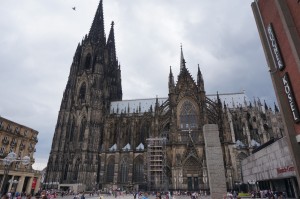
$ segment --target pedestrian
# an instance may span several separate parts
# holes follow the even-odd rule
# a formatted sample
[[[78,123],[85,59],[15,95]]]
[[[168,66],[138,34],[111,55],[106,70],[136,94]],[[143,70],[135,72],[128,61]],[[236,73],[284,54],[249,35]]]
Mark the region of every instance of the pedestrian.
[[[9,198],[7,194],[3,194],[1,197],[1,199],[9,199]]]
[[[148,194],[149,193],[145,192],[143,197],[141,198],[144,199],[148,199]]]

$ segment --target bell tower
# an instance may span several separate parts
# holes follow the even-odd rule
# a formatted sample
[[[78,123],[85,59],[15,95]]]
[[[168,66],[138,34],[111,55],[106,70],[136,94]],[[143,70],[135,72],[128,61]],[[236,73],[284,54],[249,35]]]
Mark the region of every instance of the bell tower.
[[[100,181],[97,175],[100,164],[98,153],[101,149],[103,144],[103,132],[105,120],[105,114],[109,111],[110,101],[122,100],[121,73],[120,66],[117,59],[116,53],[114,33],[114,22],[112,22],[110,31],[107,42],[105,35],[103,13],[103,4],[101,0],[99,4],[91,27],[89,32],[78,45],[74,55],[70,70],[68,81],[64,91],[53,138],[51,150],[47,167],[46,181],[72,184],[77,183],[85,184],[87,188],[94,186]]]

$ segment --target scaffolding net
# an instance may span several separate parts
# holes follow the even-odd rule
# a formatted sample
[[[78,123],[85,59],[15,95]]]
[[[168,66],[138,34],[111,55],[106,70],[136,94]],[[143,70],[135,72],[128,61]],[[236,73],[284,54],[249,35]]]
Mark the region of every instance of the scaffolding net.
[[[152,190],[161,191],[166,190],[168,185],[167,181],[166,172],[166,138],[148,138],[147,141],[147,180],[148,190]]]

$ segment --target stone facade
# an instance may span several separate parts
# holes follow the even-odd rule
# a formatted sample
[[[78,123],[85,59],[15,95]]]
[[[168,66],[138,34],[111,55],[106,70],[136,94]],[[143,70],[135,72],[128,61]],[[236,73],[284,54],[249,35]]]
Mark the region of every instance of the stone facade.
[[[113,22],[107,40],[104,33],[103,8],[102,1],[100,1],[91,29],[78,46],[73,59],[67,84],[64,92],[53,139],[45,181],[46,183],[55,182],[62,184],[84,184],[87,190],[98,189],[156,189],[154,185],[160,189],[193,190],[209,190],[207,171],[207,161],[203,128],[204,124],[217,124],[218,128],[227,189],[232,189],[235,181],[241,181],[241,166],[240,161],[244,158],[256,147],[274,137],[281,137],[281,121],[280,114],[277,108],[273,111],[258,99],[250,103],[244,92],[240,93],[207,95],[204,88],[204,80],[199,67],[196,81],[192,77],[185,63],[182,48],[181,52],[180,71],[176,84],[171,68],[169,76],[169,92],[167,98],[157,98],[134,100],[122,100],[121,71],[116,55],[114,35],[114,26]],[[154,138],[165,138],[166,142],[156,146],[164,149],[154,150],[155,146],[150,147],[153,153],[158,153],[159,157],[156,171],[148,165],[152,158],[158,157],[149,152],[147,140]]]
[[[8,180],[14,180],[14,183],[3,183],[3,187],[4,191],[21,192],[32,193],[32,192],[36,193],[39,189],[40,185],[41,174],[39,172],[32,169],[32,165],[34,162],[34,158],[35,146],[38,141],[37,138],[38,132],[30,128],[9,120],[2,117],[0,117],[0,158],[3,159],[9,154],[7,153],[13,152],[17,154],[17,160],[21,160],[22,157],[26,156],[30,156],[30,164],[25,166],[19,161],[12,162],[9,167]],[[4,166],[1,162],[0,169],[0,181],[2,184],[4,173]],[[32,185],[34,181],[36,185],[32,191]]]

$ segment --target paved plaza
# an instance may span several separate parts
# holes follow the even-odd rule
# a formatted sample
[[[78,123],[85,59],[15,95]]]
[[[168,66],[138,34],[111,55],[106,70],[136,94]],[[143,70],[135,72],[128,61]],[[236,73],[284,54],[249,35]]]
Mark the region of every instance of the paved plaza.
[[[103,194],[104,198],[104,199],[134,199],[133,195],[131,194],[117,196],[116,198],[114,196]],[[100,199],[100,196],[97,195],[91,196],[87,194],[85,194],[85,198],[88,199]],[[74,197],[74,195],[68,195],[63,197],[59,196],[56,198],[61,199],[73,199]],[[172,198],[176,199],[191,199],[191,197],[189,196],[177,196]],[[198,199],[211,199],[211,197],[207,196],[199,196]],[[155,195],[149,195],[149,199],[155,199]],[[162,199],[165,199],[165,196],[162,196]]]
[[[105,199],[134,199],[133,195],[131,194],[124,195],[118,196],[115,198],[114,196],[103,194],[104,198]],[[85,198],[88,199],[100,199],[100,196],[97,195],[91,196],[87,194],[85,194]],[[176,196],[172,198],[176,199],[191,199],[191,197],[190,196],[182,195],[180,196]],[[74,195],[70,195],[66,196],[63,197],[59,196],[58,195],[57,199],[73,199],[74,197]],[[213,199],[209,196],[200,196],[196,199]],[[155,196],[153,195],[149,195],[149,199],[155,199]],[[242,199],[251,199],[247,197],[246,197],[242,197]],[[162,199],[165,199],[165,196],[162,196]],[[289,199],[295,199],[293,198],[286,198]],[[224,198],[219,198],[222,199]]]

